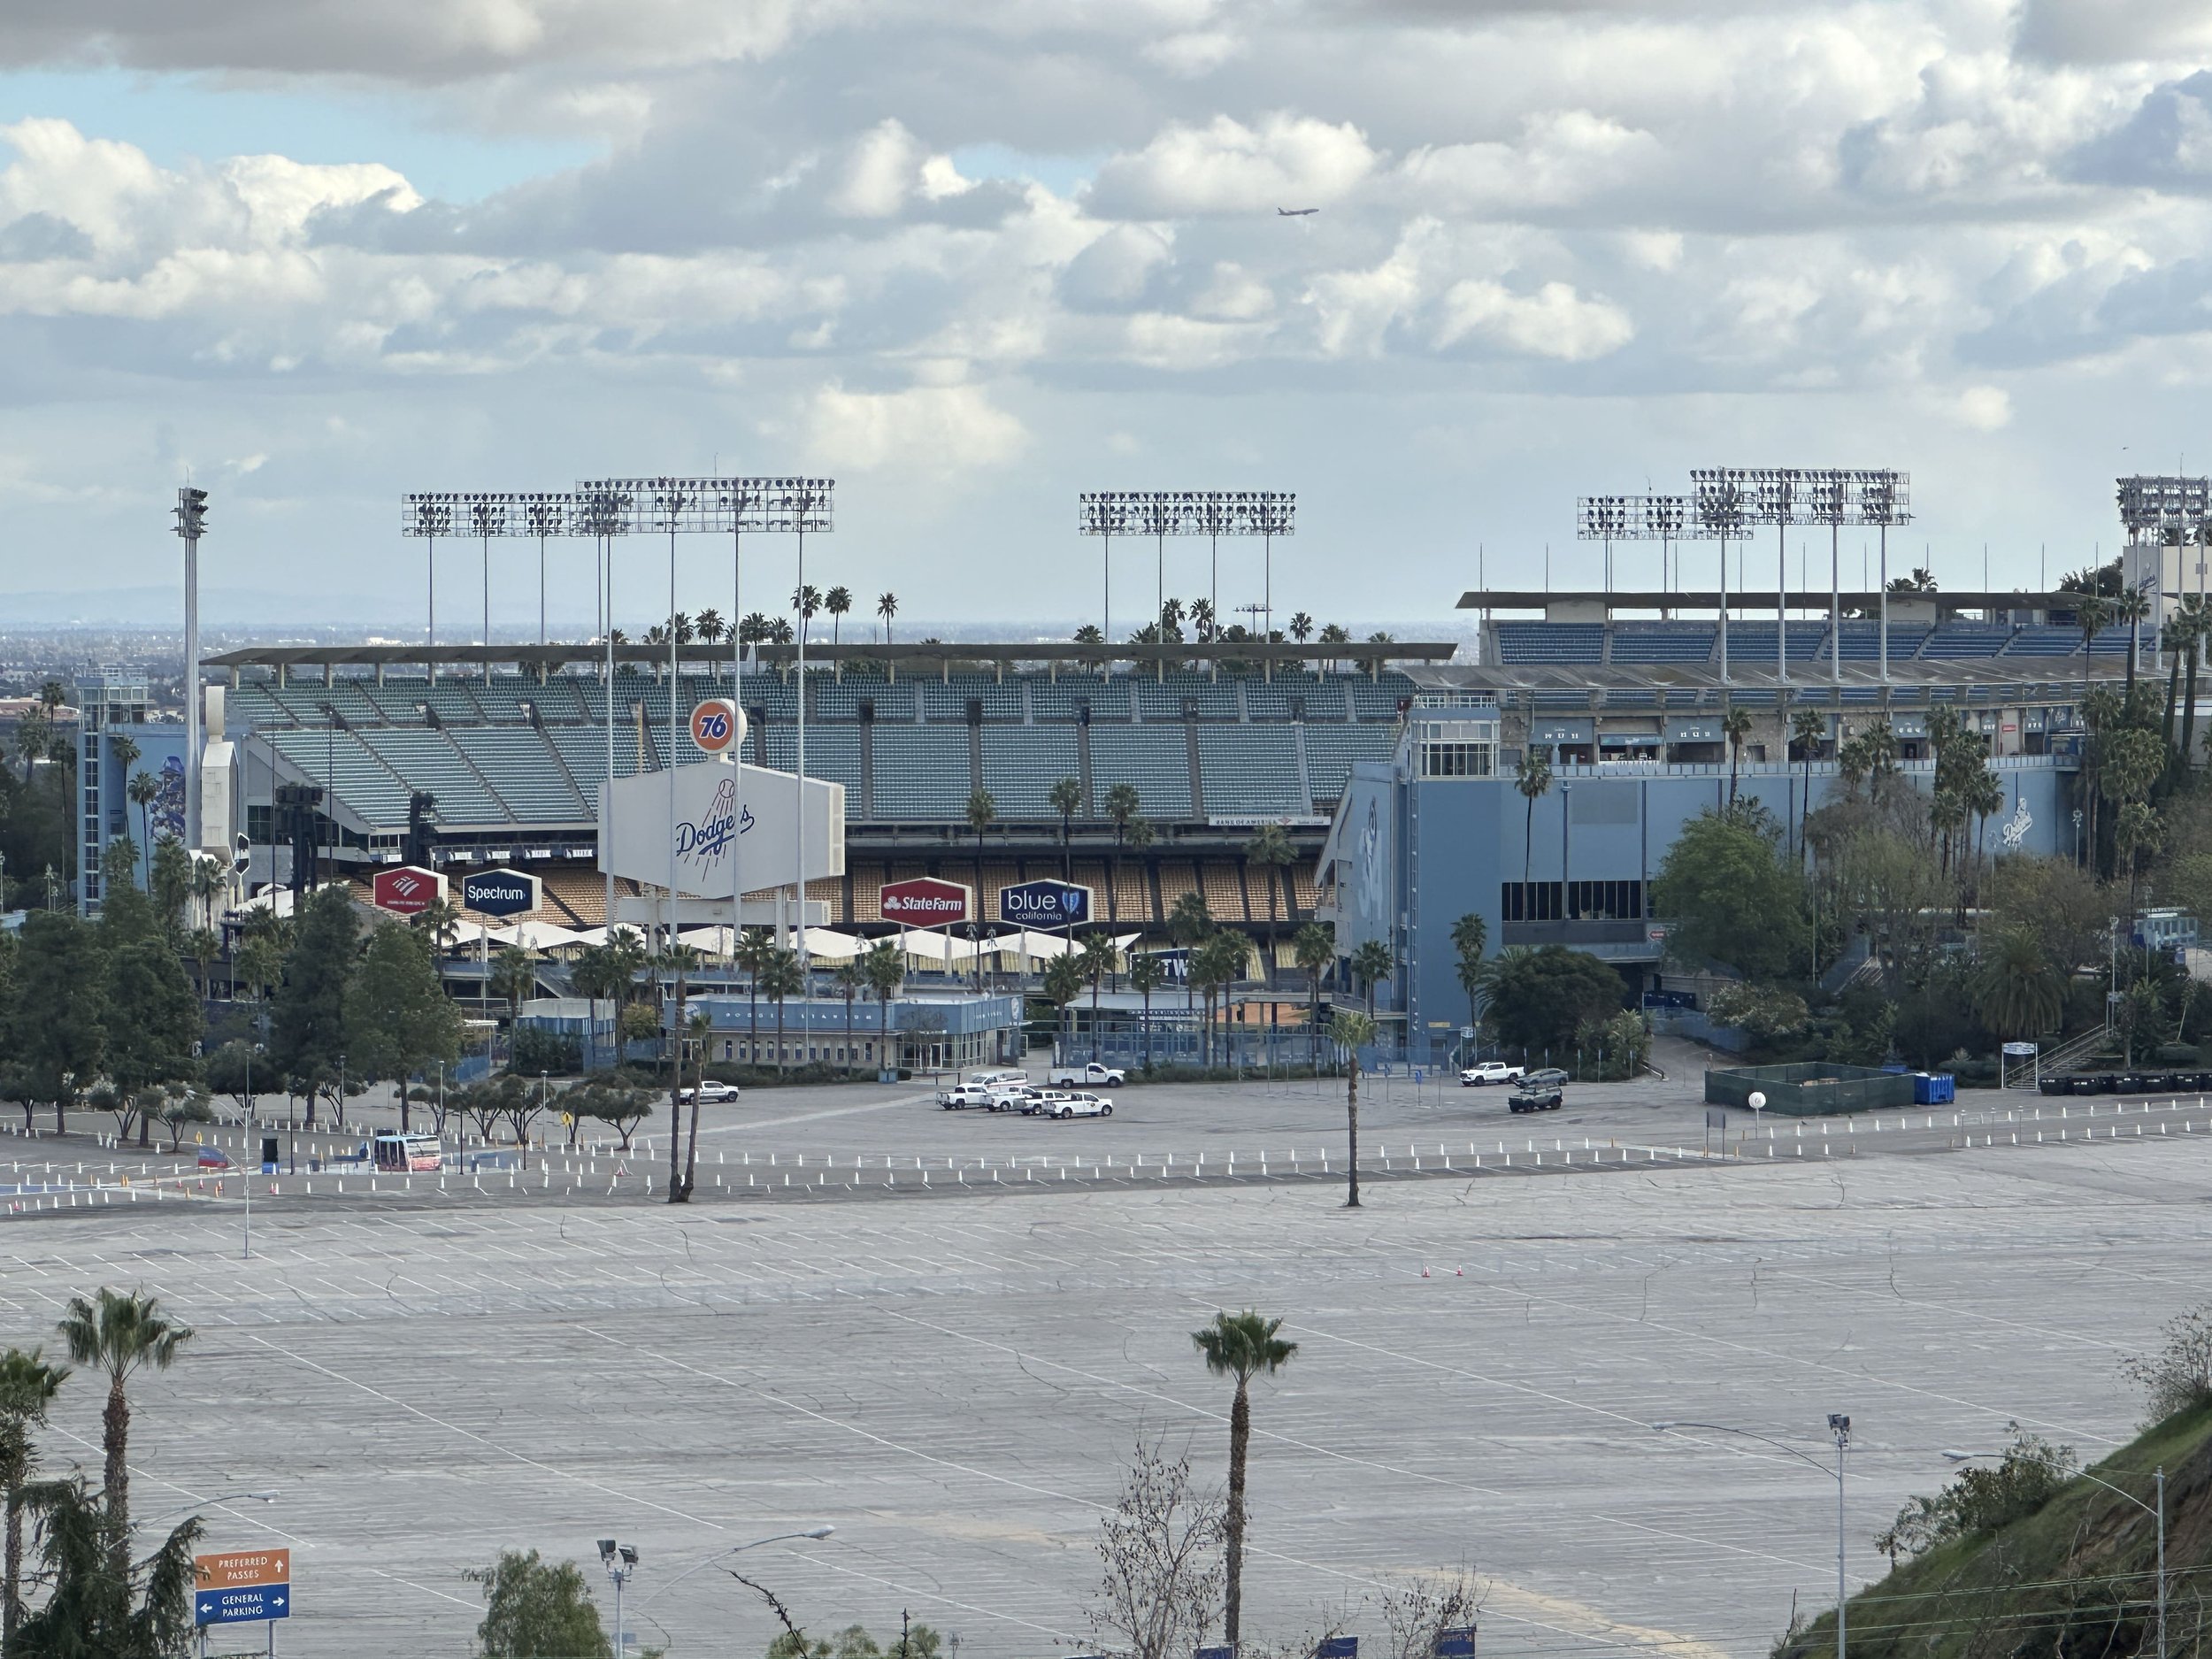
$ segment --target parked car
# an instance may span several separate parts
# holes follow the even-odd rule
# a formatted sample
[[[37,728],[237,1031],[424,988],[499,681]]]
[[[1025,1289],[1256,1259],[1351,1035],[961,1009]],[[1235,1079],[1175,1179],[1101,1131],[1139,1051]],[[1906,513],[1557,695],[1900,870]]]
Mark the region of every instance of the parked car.
[[[951,1086],[940,1092],[936,1102],[943,1110],[955,1110],[973,1108],[993,1110],[993,1098],[990,1089],[973,1083]]]
[[[1048,1068],[1046,1080],[1048,1086],[1064,1087],[1119,1087],[1126,1086],[1126,1074],[1123,1070],[1107,1066],[1096,1062],[1090,1062],[1079,1066],[1060,1066]]]
[[[1563,1087],[1569,1079],[1566,1072],[1558,1069],[1538,1070],[1522,1079],[1509,1101],[1509,1110],[1515,1114],[1560,1110],[1563,1102]]]
[[[1026,1087],[1030,1080],[1025,1071],[1018,1069],[997,1069],[972,1071],[966,1080],[969,1085],[981,1087],[988,1091]]]
[[[691,1104],[695,1097],[700,1103],[723,1103],[738,1100],[741,1096],[739,1087],[709,1078],[695,1087],[682,1089],[677,1097],[681,1104]]]
[[[1042,1115],[1059,1119],[1066,1119],[1081,1117],[1110,1117],[1115,1110],[1110,1100],[1088,1092],[1075,1092],[1062,1095],[1050,1106],[1042,1110]]]
[[[1510,1065],[1502,1061],[1494,1060],[1478,1063],[1459,1071],[1459,1082],[1462,1087],[1477,1087],[1517,1082],[1523,1079],[1525,1074],[1525,1067]]]
[[[1053,1089],[1026,1090],[1019,1109],[1024,1116],[1051,1116],[1056,1114],[1057,1107],[1071,1097],[1067,1091]]]
[[[1026,1102],[1037,1092],[1024,1082],[995,1083],[987,1087],[987,1109],[993,1111],[1024,1110]]]

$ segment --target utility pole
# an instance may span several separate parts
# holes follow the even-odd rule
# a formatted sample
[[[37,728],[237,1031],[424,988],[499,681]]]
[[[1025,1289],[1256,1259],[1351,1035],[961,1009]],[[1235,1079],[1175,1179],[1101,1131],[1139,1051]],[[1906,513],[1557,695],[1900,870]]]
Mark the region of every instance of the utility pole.
[[[186,735],[185,787],[185,839],[188,850],[196,856],[203,848],[201,779],[203,741],[200,641],[198,614],[198,542],[205,529],[206,490],[188,486],[179,489],[175,532],[184,541],[184,690]]]

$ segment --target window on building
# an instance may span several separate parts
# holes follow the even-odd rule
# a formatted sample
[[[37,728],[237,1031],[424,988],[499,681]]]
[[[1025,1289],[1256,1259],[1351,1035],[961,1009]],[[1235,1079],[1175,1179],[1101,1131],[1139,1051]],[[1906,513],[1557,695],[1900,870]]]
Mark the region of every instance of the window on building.
[[[1484,742],[1437,741],[1422,744],[1420,774],[1425,777],[1489,777],[1494,772],[1494,745]]]
[[[1559,882],[1503,883],[1501,887],[1501,919],[1506,922],[1578,920],[1646,920],[1644,884],[1640,880],[1579,880],[1563,885]]]

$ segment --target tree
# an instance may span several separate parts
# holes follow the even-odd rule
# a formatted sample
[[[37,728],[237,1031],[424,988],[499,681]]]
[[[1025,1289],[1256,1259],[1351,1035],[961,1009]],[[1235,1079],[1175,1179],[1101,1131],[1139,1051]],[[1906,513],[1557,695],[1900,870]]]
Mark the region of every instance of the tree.
[[[57,1133],[63,1130],[65,1111],[99,1073],[106,1027],[104,1000],[105,979],[95,929],[69,913],[43,910],[30,912],[21,931],[16,963],[17,991],[8,1021],[9,1044],[28,1099],[53,1102]]]
[[[73,1362],[106,1373],[110,1388],[103,1418],[103,1446],[105,1458],[104,1495],[108,1521],[114,1532],[114,1563],[119,1574],[127,1568],[129,1527],[127,1459],[130,1413],[126,1385],[140,1369],[167,1370],[195,1331],[169,1318],[156,1298],[139,1292],[119,1293],[104,1286],[88,1302],[81,1294],[70,1299],[58,1328]]]
[[[853,595],[848,588],[838,586],[830,589],[823,598],[823,609],[833,619],[833,649],[839,643],[841,632],[841,618],[849,613],[853,606]]]
[[[897,1066],[888,1038],[888,1002],[899,991],[905,972],[903,957],[896,944],[886,940],[872,948],[862,960],[868,984],[879,1002],[879,1064],[886,1072],[895,1072]]]
[[[1484,980],[1490,997],[1489,1016],[1502,1041],[1532,1054],[1571,1046],[1576,1028],[1586,1018],[1609,1019],[1626,1001],[1626,987],[1617,972],[1588,955],[1554,944],[1535,949],[1510,948],[1491,960]]]
[[[975,858],[975,889],[979,904],[982,902],[984,887],[982,858],[985,832],[996,817],[995,799],[987,789],[978,788],[972,791],[966,804],[964,816],[976,838]]]
[[[1515,787],[1525,798],[1524,880],[1524,903],[1530,879],[1531,856],[1532,849],[1532,811],[1536,801],[1549,791],[1553,780],[1548,751],[1532,745],[1525,751],[1517,770]]]
[[[1102,804],[1105,815],[1113,826],[1115,840],[1108,893],[1110,921],[1118,922],[1118,888],[1124,848],[1128,845],[1149,845],[1153,834],[1149,825],[1137,818],[1141,804],[1139,792],[1135,785],[1124,781],[1109,786]],[[1140,844],[1132,832],[1141,830],[1143,839]]]
[[[1221,1502],[1191,1489],[1188,1456],[1170,1460],[1159,1446],[1140,1441],[1115,1511],[1102,1521],[1098,1549],[1105,1571],[1089,1619],[1101,1646],[1135,1659],[1180,1659],[1202,1644],[1211,1626],[1224,1578],[1219,1555],[1225,1530]]]
[[[1164,981],[1164,970],[1158,957],[1151,954],[1133,955],[1128,964],[1127,975],[1130,987],[1138,991],[1142,1001],[1142,1065],[1148,1071],[1150,1068],[1151,1050],[1151,1033],[1149,1022],[1150,995]]]
[[[526,1552],[503,1551],[494,1566],[475,1575],[484,1586],[488,1610],[476,1632],[483,1652],[490,1659],[613,1659],[613,1650],[581,1570],[572,1561],[555,1566],[542,1562],[536,1549]]]
[[[1763,980],[1785,977],[1795,969],[1807,936],[1800,883],[1783,862],[1771,816],[1747,803],[1741,808],[1703,811],[1685,826],[1663,860],[1651,890],[1655,911],[1673,924],[1668,950],[1684,962],[1727,964],[1748,979]]]
[[[141,772],[131,775],[126,787],[126,795],[130,803],[139,808],[142,822],[142,841],[150,850],[154,845],[150,825],[150,809],[160,799],[161,785],[159,779],[150,772]],[[150,894],[150,877],[148,890]]]
[[[1240,1641],[1240,1581],[1246,1528],[1247,1465],[1250,1435],[1249,1384],[1255,1377],[1274,1375],[1296,1355],[1297,1344],[1278,1337],[1283,1321],[1249,1310],[1236,1314],[1218,1313],[1211,1325],[1191,1334],[1210,1373],[1233,1379],[1234,1389],[1231,1416],[1227,1503],[1225,1525],[1225,1638],[1233,1648]]]
[[[856,955],[838,964],[829,976],[842,997],[845,1004],[844,1068],[849,1075],[853,1068],[854,1044],[853,1033],[854,1010],[856,999],[867,987],[865,971]]]
[[[425,1075],[438,1063],[453,1064],[459,1056],[462,1015],[446,995],[426,936],[397,923],[385,921],[373,927],[346,985],[343,1006],[345,1053],[350,1071],[360,1079],[389,1080],[403,1086],[411,1078]]]
[[[619,1149],[628,1151],[634,1130],[654,1112],[654,1096],[650,1091],[626,1086],[593,1083],[579,1086],[565,1092],[561,1098],[562,1109],[578,1122],[587,1118],[607,1124],[618,1133]]]
[[[784,1012],[786,999],[804,990],[804,978],[796,952],[786,947],[774,946],[765,958],[757,977],[761,993],[769,998],[775,1012],[775,1047],[779,1071],[785,1069],[784,1045]]]
[[[1477,1001],[1482,984],[1483,961],[1487,941],[1486,922],[1479,913],[1471,912],[1462,916],[1453,924],[1452,935],[1455,949],[1455,973],[1470,1002],[1469,1025],[1478,1024]]]
[[[2027,1039],[2040,1036],[2057,1028],[2064,1006],[2064,985],[2054,972],[2039,940],[2025,927],[2002,930],[1985,941],[1982,957],[1973,982],[1976,1012],[2001,1038]]]
[[[733,946],[733,959],[748,974],[749,1017],[749,1061],[757,1066],[758,1008],[762,972],[778,948],[773,937],[767,929],[757,927],[741,930]]]
[[[488,974],[488,989],[509,1002],[511,1020],[518,1020],[520,1002],[536,993],[538,964],[535,951],[522,948],[505,948],[493,958]]]
[[[1396,960],[1388,944],[1379,938],[1362,941],[1353,951],[1350,959],[1351,971],[1364,987],[1367,1017],[1372,1021],[1375,1016],[1377,982],[1395,978]]]
[[[1803,775],[1799,803],[1798,843],[1800,866],[1803,865],[1805,822],[1809,805],[1812,765],[1818,745],[1827,734],[1828,717],[1821,710],[1810,707],[1799,709],[1792,718],[1792,737],[1799,749]]]
[[[1309,986],[1310,1060],[1318,1065],[1320,988],[1321,976],[1334,964],[1336,954],[1333,926],[1317,921],[1302,926],[1293,941],[1294,959],[1301,971],[1307,976]]]
[[[154,1555],[134,1566],[130,1563],[127,1529],[118,1525],[80,1478],[32,1487],[25,1495],[42,1541],[39,1577],[47,1587],[46,1601],[19,1625],[11,1659],[178,1659],[188,1652],[195,1629],[192,1554],[204,1530],[197,1516],[172,1531]]]
[[[1376,1024],[1370,1017],[1352,1010],[1338,1011],[1332,1024],[1331,1037],[1347,1053],[1348,1164],[1348,1208],[1360,1208],[1358,1180],[1358,1082],[1361,1068],[1360,1051],[1372,1043],[1376,1035]]]
[[[352,901],[344,885],[331,885],[316,891],[296,925],[294,942],[285,959],[282,979],[273,1001],[268,1048],[273,1068],[290,1093],[305,1097],[307,1123],[314,1124],[316,1097],[326,1092],[338,1103],[345,1055],[345,998],[357,953],[357,926]]]
[[[1215,926],[1203,892],[1194,889],[1179,895],[1170,909],[1166,926],[1170,938],[1185,951],[1187,1002],[1197,982],[1192,976],[1197,946],[1214,932]]]
[[[1244,851],[1248,863],[1258,866],[1265,874],[1268,895],[1268,909],[1263,979],[1271,988],[1276,976],[1275,923],[1279,885],[1287,880],[1285,873],[1298,856],[1279,822],[1262,825],[1245,845]]]
[[[2144,1426],[2153,1426],[2177,1414],[2212,1403],[2212,1303],[2177,1315],[2162,1327],[2163,1343],[2156,1353],[2130,1356],[2121,1363],[2122,1374],[2145,1393],[2147,1414]]]
[[[1735,804],[1738,790],[1738,778],[1742,744],[1753,728],[1753,718],[1748,710],[1732,703],[1724,712],[1720,722],[1721,729],[1729,747],[1730,756],[1730,770],[1728,802],[1732,807]]]
[[[21,1594],[24,1537],[24,1493],[36,1457],[31,1432],[46,1425],[48,1409],[69,1373],[66,1369],[44,1363],[40,1349],[11,1348],[0,1355],[0,1502],[5,1505],[4,1554],[0,1554],[0,1655],[15,1653],[17,1629],[22,1616]]]
[[[1091,1059],[1099,1059],[1099,1000],[1101,986],[1105,978],[1118,966],[1119,952],[1112,933],[1107,930],[1096,930],[1085,937],[1078,956],[1079,966],[1090,987],[1093,1002],[1093,1013],[1091,1034]]]
[[[1228,991],[1247,972],[1251,949],[1250,943],[1243,935],[1224,930],[1212,933],[1201,943],[1192,957],[1189,972],[1205,997],[1206,1013],[1205,1047],[1210,1058],[1217,999],[1225,1005]]]
[[[110,951],[105,965],[102,1002],[106,1025],[103,1048],[109,1080],[127,1100],[154,1086],[196,1079],[196,1050],[203,1028],[201,1006],[187,981],[176,955],[166,946],[151,939],[124,942]],[[145,1144],[145,1127],[142,1116],[140,1144]]]
[[[876,613],[883,621],[884,642],[890,643],[892,639],[892,623],[898,609],[898,600],[895,593],[887,591],[879,595],[876,604]]]
[[[2109,600],[2109,614],[2115,623],[2127,623],[2131,631],[2131,641],[2125,666],[2124,697],[2132,700],[2140,654],[2139,623],[2150,614],[2149,598],[2140,588],[2126,584]]]
[[[1080,781],[1075,777],[1064,777],[1055,781],[1047,792],[1049,808],[1062,818],[1063,880],[1071,880],[1071,844],[1072,815],[1081,808],[1082,794]]]
[[[1055,1010],[1059,1034],[1064,1041],[1066,1035],[1066,1009],[1080,996],[1085,982],[1084,971],[1076,954],[1068,952],[1055,957],[1047,966],[1041,979],[1041,990]]]
[[[173,1084],[165,1088],[146,1090],[140,1097],[138,1110],[142,1128],[150,1121],[157,1121],[169,1132],[171,1153],[180,1150],[181,1134],[187,1126],[211,1124],[215,1121],[208,1097],[204,1092]]]

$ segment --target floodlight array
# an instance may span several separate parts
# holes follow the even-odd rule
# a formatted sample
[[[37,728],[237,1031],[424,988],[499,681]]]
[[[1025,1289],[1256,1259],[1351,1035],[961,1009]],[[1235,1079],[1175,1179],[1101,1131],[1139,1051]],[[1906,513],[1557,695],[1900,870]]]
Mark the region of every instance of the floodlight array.
[[[1682,495],[1646,495],[1583,497],[1578,501],[1578,538],[1587,540],[1700,540],[1691,519],[1689,498]]]
[[[795,477],[662,477],[655,478],[612,478],[579,481],[576,495],[593,500],[597,516],[618,522],[614,533],[826,533],[833,528],[833,479]]]
[[[1295,492],[1262,491],[1094,491],[1079,495],[1079,528],[1081,534],[1108,536],[1288,536],[1295,534]]]
[[[2117,479],[2117,503],[2123,526],[2132,536],[2153,531],[2159,539],[2199,539],[2212,518],[2212,479],[2199,477],[2139,475]]]

